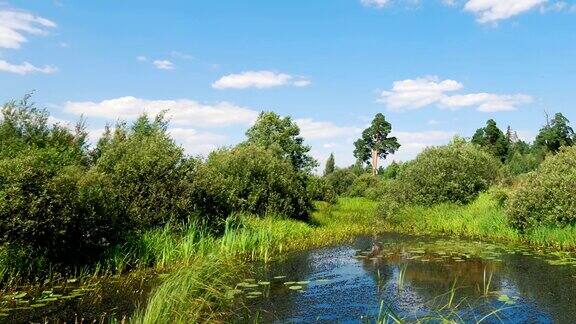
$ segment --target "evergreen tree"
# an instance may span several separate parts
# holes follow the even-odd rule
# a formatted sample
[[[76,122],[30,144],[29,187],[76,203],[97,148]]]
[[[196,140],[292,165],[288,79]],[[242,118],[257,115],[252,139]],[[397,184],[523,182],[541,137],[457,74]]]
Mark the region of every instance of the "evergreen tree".
[[[369,164],[372,168],[372,174],[375,175],[378,173],[378,163],[380,158],[385,159],[387,155],[396,151],[400,146],[396,137],[389,137],[392,128],[390,123],[386,121],[384,115],[379,112],[372,121],[371,126],[364,130],[361,138],[354,143],[355,146],[354,155],[358,160]]]
[[[535,140],[535,146],[546,151],[555,153],[559,151],[560,147],[573,145],[576,139],[573,129],[569,125],[569,120],[560,113],[556,113],[553,119],[546,124],[540,131]]]
[[[334,172],[335,168],[335,160],[334,155],[332,152],[327,160],[324,172],[324,176],[326,176]]]

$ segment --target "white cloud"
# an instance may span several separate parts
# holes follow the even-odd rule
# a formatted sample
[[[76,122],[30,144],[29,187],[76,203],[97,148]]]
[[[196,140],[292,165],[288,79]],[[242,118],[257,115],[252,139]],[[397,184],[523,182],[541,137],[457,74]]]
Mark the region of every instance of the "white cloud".
[[[47,65],[40,67],[35,66],[28,62],[24,62],[21,64],[12,64],[4,60],[0,60],[0,71],[18,74],[23,75],[31,73],[40,73],[49,74],[57,72],[59,70],[55,67]]]
[[[175,140],[175,141],[181,145],[188,154],[195,155],[199,154],[206,155],[226,143],[228,138],[223,135],[207,132],[199,132],[195,129],[183,128],[171,128],[167,131]]]
[[[221,102],[213,105],[203,104],[188,99],[170,100],[150,100],[137,98],[129,96],[95,102],[90,101],[82,102],[65,102],[64,109],[68,112],[79,115],[107,118],[110,119],[133,119],[144,113],[156,115],[166,109],[171,122],[176,125],[193,125],[203,127],[226,126],[236,124],[250,125],[259,116],[257,111],[235,105],[225,102]]]
[[[145,62],[147,61],[147,57],[142,55],[140,55],[136,57],[137,61],[141,62]]]
[[[366,6],[369,6],[378,8],[382,8],[388,4],[389,2],[389,0],[361,0],[361,3]]]
[[[538,6],[544,4],[547,0],[470,0],[464,5],[464,10],[474,13],[477,17],[477,21],[481,23],[492,23],[515,16],[533,9]]]
[[[475,93],[473,94],[446,96],[441,100],[441,104],[450,108],[456,108],[471,106],[478,106],[478,111],[485,112],[510,111],[515,110],[517,106],[529,103],[533,100],[530,96],[522,94],[508,95],[502,95],[486,93]]]
[[[55,28],[57,24],[45,18],[31,14],[27,12],[9,9],[5,9],[0,11],[0,48],[4,48],[17,49],[21,47],[21,44],[27,42],[26,34],[41,35],[47,34],[49,28]]]
[[[417,109],[431,105],[436,105],[440,107],[455,110],[464,107],[476,106],[478,111],[486,112],[505,111],[515,110],[518,106],[529,103],[533,100],[530,96],[523,94],[498,94],[488,93],[450,94],[463,88],[462,83],[452,80],[441,80],[435,76],[431,76],[392,82],[394,83],[390,90],[381,92],[378,101],[384,104],[392,111],[401,111]]]
[[[171,70],[175,68],[173,63],[171,61],[167,60],[154,60],[153,63],[154,66],[159,69],[167,70]]]
[[[336,137],[349,136],[362,131],[358,128],[352,127],[344,127],[335,125],[330,122],[319,121],[315,121],[309,118],[305,118],[303,119],[296,119],[295,121],[298,125],[301,131],[302,136],[307,140],[326,139],[331,139]]]
[[[390,136],[396,136],[401,146],[397,152],[388,159],[389,161],[396,160],[406,161],[414,158],[419,153],[427,147],[445,144],[451,140],[456,134],[456,132],[444,131],[423,131],[419,132],[397,131],[393,131]]]
[[[247,71],[237,74],[230,74],[222,77],[213,83],[212,87],[216,89],[236,89],[257,88],[261,89],[287,85],[293,85],[299,87],[306,86],[310,84],[309,80],[301,78],[295,78],[289,74],[272,72],[273,71]]]
[[[392,90],[382,92],[378,101],[386,104],[392,110],[400,110],[417,109],[440,101],[446,92],[456,91],[460,89],[464,86],[457,81],[447,80],[440,81],[437,77],[422,77],[422,78],[402,80],[393,82]]]
[[[311,84],[311,81],[307,80],[298,80],[293,82],[294,86],[299,87],[305,87]]]
[[[173,51],[169,54],[173,57],[179,59],[190,60],[195,59],[193,58],[195,57],[190,54],[178,51]]]

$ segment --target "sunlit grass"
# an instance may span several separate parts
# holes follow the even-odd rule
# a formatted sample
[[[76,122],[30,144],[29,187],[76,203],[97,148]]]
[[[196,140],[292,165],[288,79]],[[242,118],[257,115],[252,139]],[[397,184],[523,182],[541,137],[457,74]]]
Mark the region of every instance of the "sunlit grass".
[[[387,218],[385,226],[387,230],[418,234],[442,234],[484,240],[526,244],[538,247],[547,247],[562,250],[576,250],[576,226],[570,226],[563,228],[536,227],[526,233],[521,233],[509,225],[504,208],[490,193],[481,193],[478,198],[468,205],[448,204],[441,204],[429,207],[415,206],[405,206],[392,216]]]

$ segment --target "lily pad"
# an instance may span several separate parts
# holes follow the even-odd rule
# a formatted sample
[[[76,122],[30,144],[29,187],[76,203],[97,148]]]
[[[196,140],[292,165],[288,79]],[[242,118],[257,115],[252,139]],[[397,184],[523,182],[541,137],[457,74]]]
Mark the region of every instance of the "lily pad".
[[[260,281],[259,280],[258,285],[267,286],[265,285],[270,285],[270,282],[266,281]]]
[[[299,285],[292,285],[294,286],[290,286],[289,289],[294,290],[299,290],[303,289],[303,287]]]
[[[284,275],[280,275],[278,276],[274,276],[273,279],[283,279],[287,277]]]

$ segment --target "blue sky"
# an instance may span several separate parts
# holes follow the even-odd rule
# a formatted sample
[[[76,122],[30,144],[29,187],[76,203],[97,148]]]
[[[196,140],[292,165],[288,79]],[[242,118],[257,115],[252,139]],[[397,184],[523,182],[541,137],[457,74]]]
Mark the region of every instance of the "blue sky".
[[[352,143],[376,112],[384,112],[403,146],[390,160],[408,160],[425,147],[448,142],[454,134],[469,136],[489,118],[494,118],[503,129],[510,124],[523,138],[532,139],[544,121],[544,111],[561,112],[576,123],[576,2],[549,0],[378,0],[224,1],[4,1],[0,1],[0,100],[4,102],[36,89],[35,102],[49,109],[56,122],[76,121],[82,113],[86,117],[92,138],[96,138],[106,123],[118,119],[131,120],[144,111],[151,113],[167,108],[172,121],[171,132],[190,154],[205,154],[216,147],[237,143],[260,110],[272,110],[296,119],[314,155],[322,162],[333,151],[340,166],[352,163]]]

